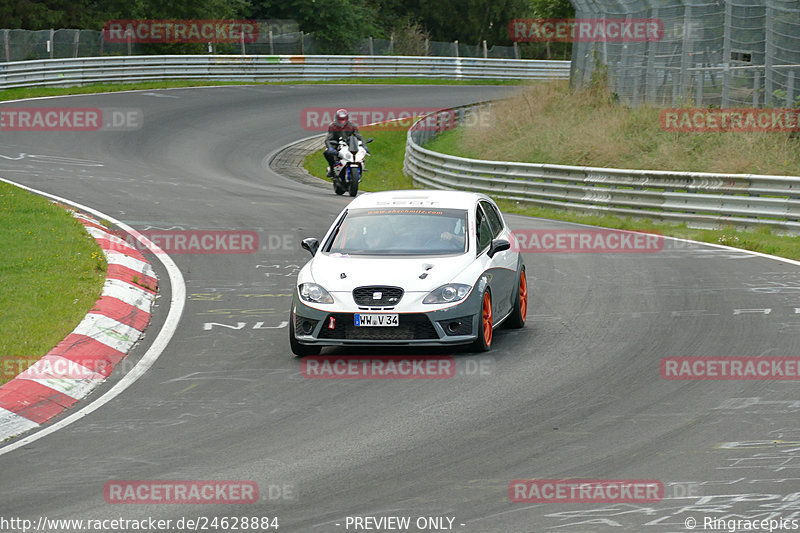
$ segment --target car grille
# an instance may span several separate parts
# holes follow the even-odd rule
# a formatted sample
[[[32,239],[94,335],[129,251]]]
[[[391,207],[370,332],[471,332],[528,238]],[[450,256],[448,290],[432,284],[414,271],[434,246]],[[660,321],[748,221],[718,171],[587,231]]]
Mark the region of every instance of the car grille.
[[[399,314],[399,326],[393,327],[355,327],[354,322],[354,315],[350,313],[334,313],[327,316],[319,335],[319,339],[364,340],[389,341],[437,339],[439,338],[433,325],[425,314]],[[334,319],[334,329],[329,328],[330,318]]]
[[[373,307],[377,306],[392,307],[397,306],[405,291],[400,287],[382,286],[366,286],[357,288],[352,291],[354,300],[358,306],[369,306]],[[380,292],[380,298],[376,299],[373,297]]]

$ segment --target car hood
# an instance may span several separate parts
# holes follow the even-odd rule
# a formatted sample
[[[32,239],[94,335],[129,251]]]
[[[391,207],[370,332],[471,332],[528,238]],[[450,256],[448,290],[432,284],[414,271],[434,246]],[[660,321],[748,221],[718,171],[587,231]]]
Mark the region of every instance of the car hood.
[[[392,257],[346,256],[335,254],[319,254],[314,257],[310,266],[310,272],[315,282],[332,292],[352,291],[356,287],[371,285],[399,286],[407,292],[427,292],[451,281],[473,261],[469,253],[456,256],[432,257]],[[427,272],[427,276],[420,280],[420,275]]]

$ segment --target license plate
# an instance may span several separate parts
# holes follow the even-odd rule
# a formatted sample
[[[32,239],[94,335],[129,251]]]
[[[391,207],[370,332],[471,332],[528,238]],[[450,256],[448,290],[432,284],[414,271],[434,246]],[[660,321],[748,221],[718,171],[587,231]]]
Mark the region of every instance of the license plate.
[[[372,327],[394,327],[399,326],[399,314],[387,314],[355,314],[354,316],[355,326]]]

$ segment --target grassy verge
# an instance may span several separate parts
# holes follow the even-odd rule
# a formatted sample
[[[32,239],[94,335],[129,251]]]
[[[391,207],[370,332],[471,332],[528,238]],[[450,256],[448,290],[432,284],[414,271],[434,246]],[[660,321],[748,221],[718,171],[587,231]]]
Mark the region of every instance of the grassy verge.
[[[497,200],[503,212],[612,228],[650,232],[703,242],[719,244],[800,260],[800,237],[773,234],[767,227],[752,232],[729,227],[713,230],[694,229],[681,225],[659,223],[644,219],[621,218],[612,216],[588,215],[550,208],[540,208],[517,202]],[[373,154],[368,161],[369,173],[365,174],[361,190],[372,191],[414,188],[410,179],[402,173],[406,137],[404,132],[371,131],[364,127],[365,134],[376,139],[370,145]],[[462,142],[467,133],[460,128],[439,137],[427,147],[442,152],[471,157],[476,155],[464,151]],[[305,158],[304,167],[313,175],[324,179],[326,164],[320,152],[314,152]]]
[[[490,120],[476,121],[473,125],[445,133],[429,145],[431,149],[460,156],[481,159],[634,169],[787,175],[800,176],[800,137],[787,132],[715,132],[703,133],[662,131],[659,115],[660,109],[646,105],[631,108],[618,104],[605,87],[571,91],[566,83],[552,82],[526,86],[512,97],[492,106]]]
[[[86,94],[138,90],[209,86],[248,85],[285,85],[308,84],[392,84],[415,85],[519,85],[523,81],[513,80],[467,80],[412,78],[365,78],[357,79],[257,82],[220,81],[208,80],[165,80],[129,83],[115,83],[93,84],[77,87],[23,87],[0,91],[0,101],[49,96],[55,96],[77,94]]]
[[[104,256],[96,242],[67,211],[46,199],[0,182],[0,241],[2,248],[0,255],[0,376],[0,383],[7,381],[18,364],[18,356],[28,361],[41,357],[72,331],[99,298],[105,278],[106,264]]]
[[[498,204],[504,213],[513,213],[530,216],[625,230],[641,231],[709,243],[720,244],[797,260],[800,260],[800,236],[775,235],[768,227],[750,231],[728,227],[711,230],[689,228],[684,224],[679,225],[659,223],[646,219],[621,218],[612,216],[578,214],[555,209],[535,207],[516,202],[498,200]]]
[[[426,147],[436,151],[470,158],[606,167],[732,173],[750,173],[800,176],[800,139],[788,133],[685,133],[665,132],[660,128],[659,109],[647,106],[631,108],[619,105],[606,89],[596,87],[574,92],[561,82],[528,86],[513,97],[493,107],[492,120],[446,132]],[[767,228],[749,231],[729,227],[716,230],[703,230],[639,219],[623,219],[612,216],[591,216],[509,202],[499,202],[507,212],[622,229],[648,231],[705,242],[722,244],[794,259],[800,259],[800,236],[775,235]]]

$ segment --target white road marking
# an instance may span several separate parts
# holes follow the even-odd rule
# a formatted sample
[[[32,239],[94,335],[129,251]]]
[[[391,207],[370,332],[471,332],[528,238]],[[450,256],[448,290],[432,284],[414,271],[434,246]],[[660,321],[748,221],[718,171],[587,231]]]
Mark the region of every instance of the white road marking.
[[[153,92],[145,92],[141,95],[156,97],[161,98],[173,98],[177,99],[181,98],[179,96],[162,94]]]

